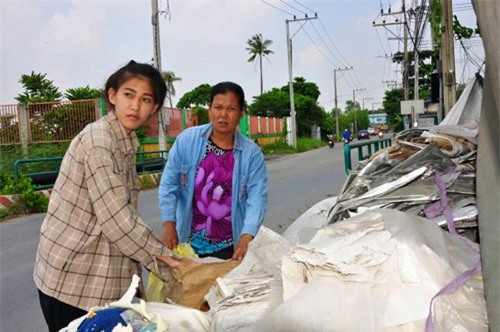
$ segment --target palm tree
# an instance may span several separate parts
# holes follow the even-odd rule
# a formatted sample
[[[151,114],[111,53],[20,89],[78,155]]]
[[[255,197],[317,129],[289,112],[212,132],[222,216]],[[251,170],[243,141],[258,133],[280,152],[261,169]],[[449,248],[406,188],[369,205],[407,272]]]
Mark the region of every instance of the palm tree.
[[[267,39],[263,39],[262,34],[259,33],[255,35],[247,41],[248,47],[246,49],[251,56],[247,61],[251,62],[255,61],[258,55],[259,60],[260,70],[260,89],[261,95],[263,92],[263,75],[262,62],[262,58],[270,54],[273,54],[273,51],[268,48],[273,42]]]
[[[176,90],[175,92],[174,82],[183,80],[181,79],[183,78],[178,77],[171,71],[165,71],[161,73],[166,83],[167,89],[167,94],[169,101],[170,107],[172,110],[173,106],[172,101],[172,97],[175,96]]]

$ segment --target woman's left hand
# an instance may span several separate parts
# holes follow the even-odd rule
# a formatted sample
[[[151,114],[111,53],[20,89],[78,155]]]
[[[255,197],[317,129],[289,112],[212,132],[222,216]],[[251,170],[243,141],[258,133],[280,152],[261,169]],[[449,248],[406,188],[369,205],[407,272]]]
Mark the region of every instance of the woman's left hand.
[[[249,242],[253,239],[253,236],[249,234],[242,234],[233,254],[232,259],[241,261],[247,253],[248,247]]]

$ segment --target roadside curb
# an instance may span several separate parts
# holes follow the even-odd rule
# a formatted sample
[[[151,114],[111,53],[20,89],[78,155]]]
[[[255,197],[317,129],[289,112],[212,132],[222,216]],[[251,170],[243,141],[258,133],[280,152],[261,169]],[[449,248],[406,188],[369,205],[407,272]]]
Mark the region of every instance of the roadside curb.
[[[161,173],[150,173],[152,174],[137,175],[137,183],[142,191],[141,184],[147,181],[152,181],[152,182],[156,188],[159,184],[161,179]],[[16,195],[0,195],[0,210],[10,208],[18,203],[18,199],[17,199],[19,195],[15,194]],[[41,194],[49,198],[53,189],[46,189],[37,191],[37,193]]]

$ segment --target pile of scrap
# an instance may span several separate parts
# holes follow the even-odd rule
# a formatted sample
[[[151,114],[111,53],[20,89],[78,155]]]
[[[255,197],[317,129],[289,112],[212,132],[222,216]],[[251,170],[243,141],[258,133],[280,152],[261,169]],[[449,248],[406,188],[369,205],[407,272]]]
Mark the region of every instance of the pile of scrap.
[[[389,208],[430,219],[443,228],[459,232],[475,242],[479,241],[475,182],[476,173],[477,140],[479,124],[479,112],[481,100],[481,79],[478,75],[467,87],[461,98],[439,126],[405,130],[394,137],[395,145],[380,151],[368,160],[360,163],[357,170],[349,175],[337,202],[331,209],[327,224],[355,216],[361,212],[376,208]]]

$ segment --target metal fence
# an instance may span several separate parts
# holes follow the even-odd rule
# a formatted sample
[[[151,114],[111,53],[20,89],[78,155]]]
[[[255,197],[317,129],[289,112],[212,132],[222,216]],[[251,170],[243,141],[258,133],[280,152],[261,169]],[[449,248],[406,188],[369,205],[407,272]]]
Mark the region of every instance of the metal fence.
[[[0,145],[5,145],[53,142],[62,142],[71,140],[88,124],[94,121],[99,117],[100,100],[85,100],[23,104],[0,105]]]
[[[0,145],[17,144],[21,144],[19,125],[19,118],[17,109],[18,105],[16,104],[11,104],[7,105],[0,105]]]
[[[72,140],[75,136],[89,124],[95,121],[99,118],[98,108],[95,104],[101,102],[98,100],[80,100],[76,101],[70,101],[30,104],[26,104],[29,121],[29,143],[60,142]]]
[[[101,114],[105,114],[104,107],[100,99],[91,99],[87,100],[52,102],[25,104],[18,104],[0,105],[0,145],[9,145],[54,142],[64,142],[71,141],[85,126],[99,118]],[[190,110],[183,110],[175,108],[164,108],[167,118],[166,132],[168,138],[175,138],[184,129],[198,124],[198,120],[195,112]],[[158,127],[157,115],[150,118],[144,126],[146,138],[156,138]]]

